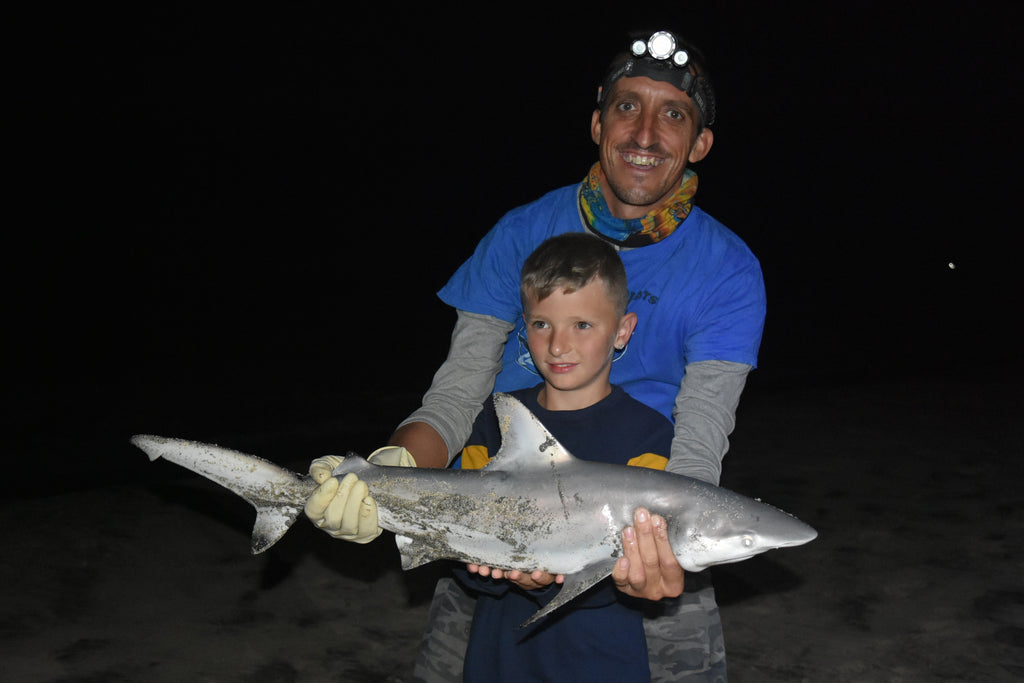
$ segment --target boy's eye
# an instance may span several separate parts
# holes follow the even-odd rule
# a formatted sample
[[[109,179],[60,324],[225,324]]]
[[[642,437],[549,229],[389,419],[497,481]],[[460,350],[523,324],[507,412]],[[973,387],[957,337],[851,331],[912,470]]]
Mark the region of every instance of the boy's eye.
[[[581,321],[577,323],[576,324],[577,329],[588,329],[592,326],[589,322]]]
[[[539,321],[532,321],[531,323],[531,327],[535,329],[543,329],[547,326],[545,322],[541,321],[537,320]]]

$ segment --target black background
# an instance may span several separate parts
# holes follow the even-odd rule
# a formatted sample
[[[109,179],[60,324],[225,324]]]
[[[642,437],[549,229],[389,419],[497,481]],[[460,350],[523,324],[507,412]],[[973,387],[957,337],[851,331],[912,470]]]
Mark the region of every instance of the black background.
[[[772,3],[727,1],[604,6],[575,3],[570,10],[521,5],[465,9],[380,3],[359,10],[336,3],[217,6],[159,3],[114,8],[62,9],[29,19],[15,70],[20,95],[7,103],[17,117],[5,275],[9,462],[41,471],[54,456],[77,477],[136,475],[129,435],[146,432],[216,441],[243,449],[259,442],[262,456],[302,461],[328,450],[372,449],[417,402],[445,353],[453,316],[435,293],[502,213],[557,186],[577,182],[597,157],[588,128],[597,81],[620,36],[633,27],[679,27],[707,52],[720,103],[714,150],[699,166],[699,204],[743,237],[763,262],[770,310],[758,373],[786,382],[864,373],[933,377],[1020,372],[1020,277],[1017,260],[1022,14],[1018,3]],[[89,447],[88,463],[67,457]]]

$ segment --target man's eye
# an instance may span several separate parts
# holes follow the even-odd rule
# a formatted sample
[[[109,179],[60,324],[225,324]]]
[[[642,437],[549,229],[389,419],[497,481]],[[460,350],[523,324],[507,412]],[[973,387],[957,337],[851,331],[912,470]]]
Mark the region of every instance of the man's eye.
[[[678,121],[685,121],[689,119],[689,112],[683,109],[674,109],[672,110],[668,110],[667,115],[670,119]]]
[[[592,326],[589,322],[585,322],[581,321],[576,324],[577,329],[588,329]]]

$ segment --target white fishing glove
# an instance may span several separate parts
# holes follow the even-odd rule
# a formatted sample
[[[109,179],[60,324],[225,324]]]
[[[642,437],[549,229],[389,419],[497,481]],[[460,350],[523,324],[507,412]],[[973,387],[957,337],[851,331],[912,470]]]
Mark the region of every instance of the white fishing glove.
[[[335,538],[360,543],[369,543],[382,533],[378,520],[376,503],[368,493],[368,486],[353,473],[346,474],[340,481],[333,476],[333,470],[344,461],[344,457],[331,455],[315,459],[310,465],[309,474],[319,486],[306,501],[305,513],[316,526]],[[415,460],[406,449],[399,447],[383,447],[369,456],[368,461],[381,466],[416,467]]]
[[[403,447],[391,446],[376,449],[366,460],[376,465],[383,466],[418,467],[411,453]]]

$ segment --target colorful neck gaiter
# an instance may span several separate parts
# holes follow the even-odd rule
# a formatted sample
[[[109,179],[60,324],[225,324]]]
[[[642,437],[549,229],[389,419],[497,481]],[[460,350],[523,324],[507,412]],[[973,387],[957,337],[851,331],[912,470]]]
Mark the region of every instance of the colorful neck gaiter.
[[[643,246],[657,242],[669,236],[686,218],[692,207],[692,199],[697,189],[698,181],[697,175],[690,169],[685,170],[681,186],[663,208],[638,219],[620,219],[613,216],[610,212],[600,187],[599,178],[600,161],[592,166],[580,192],[580,206],[590,227],[604,237],[620,246],[630,248]]]

